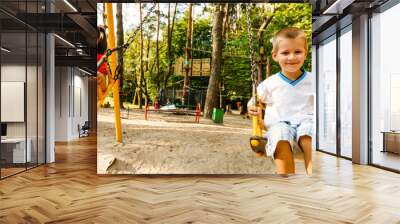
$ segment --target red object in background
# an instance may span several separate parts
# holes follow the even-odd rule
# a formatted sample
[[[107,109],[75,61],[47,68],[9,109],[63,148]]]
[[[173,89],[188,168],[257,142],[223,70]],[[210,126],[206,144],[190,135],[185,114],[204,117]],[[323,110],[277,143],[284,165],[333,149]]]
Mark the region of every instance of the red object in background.
[[[195,122],[199,123],[201,114],[200,106],[199,102],[196,107],[195,116]]]
[[[157,100],[155,100],[154,105],[154,109],[156,110],[160,109],[160,106]]]
[[[98,72],[105,74],[107,74],[107,67],[105,62],[104,61],[98,69]],[[103,54],[98,53],[97,56],[97,61],[99,61],[103,56]]]
[[[149,110],[148,104],[146,104],[145,107],[145,113],[144,114],[145,120],[148,120],[148,116]]]

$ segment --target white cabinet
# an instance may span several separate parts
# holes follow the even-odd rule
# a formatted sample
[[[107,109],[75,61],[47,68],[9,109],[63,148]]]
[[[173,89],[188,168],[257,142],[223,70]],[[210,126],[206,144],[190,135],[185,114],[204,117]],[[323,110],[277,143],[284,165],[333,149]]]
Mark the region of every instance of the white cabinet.
[[[12,152],[12,163],[20,163],[31,162],[32,160],[32,154],[31,152],[32,142],[30,138],[27,138],[26,142],[25,141],[25,138],[8,138],[6,139],[2,139],[1,141],[2,147],[7,147],[8,150]],[[26,143],[27,143],[26,152],[25,149],[25,143]]]

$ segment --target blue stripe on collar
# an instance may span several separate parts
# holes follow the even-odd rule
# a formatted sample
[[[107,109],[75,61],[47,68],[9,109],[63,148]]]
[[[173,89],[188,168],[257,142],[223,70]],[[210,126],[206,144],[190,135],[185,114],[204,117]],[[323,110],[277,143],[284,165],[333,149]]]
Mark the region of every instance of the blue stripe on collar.
[[[286,82],[292,85],[293,86],[294,86],[302,80],[304,79],[307,73],[303,70],[302,69],[302,74],[295,80],[291,80],[284,75],[281,71],[279,72],[278,73],[279,77]]]

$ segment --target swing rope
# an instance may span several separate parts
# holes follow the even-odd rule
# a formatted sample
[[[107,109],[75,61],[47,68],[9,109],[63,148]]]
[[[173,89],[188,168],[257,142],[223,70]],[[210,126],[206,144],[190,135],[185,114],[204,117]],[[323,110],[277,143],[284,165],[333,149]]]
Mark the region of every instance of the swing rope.
[[[251,28],[250,14],[250,10],[246,3],[245,8],[246,15],[247,31],[247,35],[249,42],[250,55],[251,69],[252,91],[252,96],[254,100],[252,105],[260,108],[260,104],[257,98],[257,87],[258,83],[257,74],[257,70],[255,57],[254,42],[254,37]],[[253,116],[252,125],[252,132],[253,136],[250,139],[250,145],[252,149],[256,153],[261,156],[265,155],[265,151],[266,139],[262,137],[263,127],[262,116],[262,112],[257,116]]]

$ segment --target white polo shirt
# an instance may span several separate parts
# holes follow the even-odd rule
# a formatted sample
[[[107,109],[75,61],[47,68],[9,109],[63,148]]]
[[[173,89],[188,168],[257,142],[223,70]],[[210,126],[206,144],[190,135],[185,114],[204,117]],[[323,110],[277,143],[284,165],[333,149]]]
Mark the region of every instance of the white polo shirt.
[[[266,107],[264,119],[264,125],[268,127],[279,122],[289,122],[293,125],[298,125],[304,120],[309,119],[313,120],[314,106],[314,102],[313,79],[311,73],[307,72],[303,72],[296,80],[290,80],[280,72],[279,72],[272,76],[271,76],[259,84],[257,88],[257,94],[262,102],[266,104]]]

